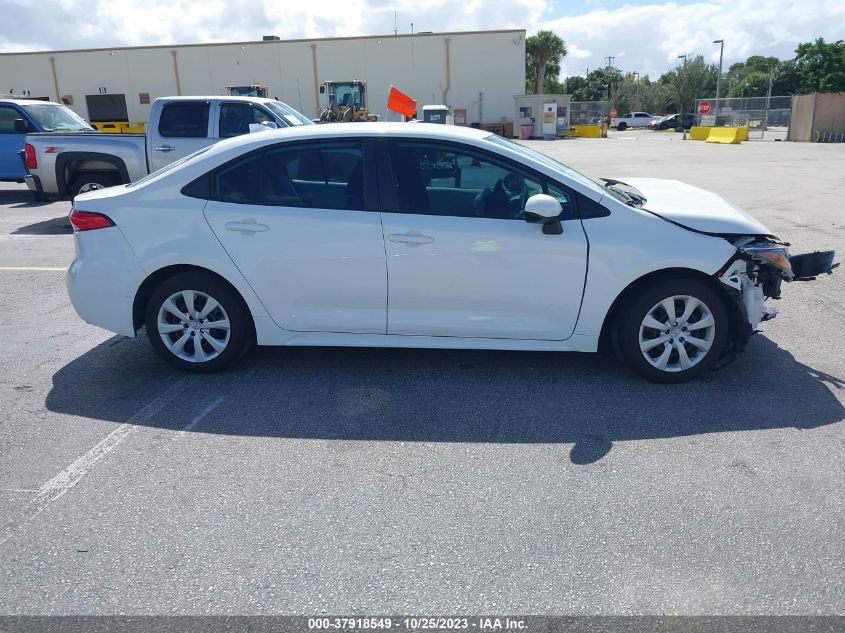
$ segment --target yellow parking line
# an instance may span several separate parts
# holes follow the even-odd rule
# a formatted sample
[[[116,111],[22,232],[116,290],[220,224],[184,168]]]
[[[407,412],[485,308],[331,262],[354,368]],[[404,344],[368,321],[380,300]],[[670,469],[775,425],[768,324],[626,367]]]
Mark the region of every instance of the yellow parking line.
[[[0,271],[34,271],[57,272],[63,272],[68,269],[65,267],[52,267],[30,266],[0,266]]]

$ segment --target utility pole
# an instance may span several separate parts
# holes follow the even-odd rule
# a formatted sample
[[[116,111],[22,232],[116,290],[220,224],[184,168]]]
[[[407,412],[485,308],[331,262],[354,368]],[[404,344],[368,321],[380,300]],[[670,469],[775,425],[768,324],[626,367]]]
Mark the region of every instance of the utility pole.
[[[634,71],[632,74],[636,77],[636,82],[635,86],[636,86],[635,92],[637,108],[641,110],[641,105],[639,99],[639,83],[640,75],[638,71]]]
[[[614,56],[607,56],[606,58],[605,56],[606,63],[606,67],[609,68],[613,68],[613,62],[615,58]]]
[[[766,111],[761,138],[765,133],[766,129],[767,131],[769,117],[770,107],[770,102],[772,90],[773,80],[773,74],[777,64],[773,64],[770,69],[768,89],[767,93],[766,102]]]
[[[723,59],[724,41],[725,40],[722,39],[713,41],[713,43],[720,43],[720,49],[719,73],[717,77],[717,82],[715,102],[715,107],[717,115],[720,110],[720,84],[722,73]]]

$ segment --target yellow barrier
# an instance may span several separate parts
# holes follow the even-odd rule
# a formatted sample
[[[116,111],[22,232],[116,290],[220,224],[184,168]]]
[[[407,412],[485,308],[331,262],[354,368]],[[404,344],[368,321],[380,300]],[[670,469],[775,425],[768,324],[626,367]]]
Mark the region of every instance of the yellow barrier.
[[[599,125],[574,125],[574,135],[578,137],[593,138],[601,138],[601,129]]]
[[[695,140],[706,141],[710,132],[712,128],[708,127],[702,127],[692,127],[689,132],[688,138],[691,140]]]
[[[738,137],[739,141],[748,141],[749,139],[748,133],[749,133],[749,126],[738,126],[739,135]]]
[[[108,133],[126,134],[131,133],[143,133],[145,128],[145,122],[141,121],[136,121],[134,122],[93,122],[90,124],[101,132]]]
[[[738,144],[741,142],[740,137],[740,128],[734,127],[713,127],[710,132],[706,140],[709,143],[732,144]]]

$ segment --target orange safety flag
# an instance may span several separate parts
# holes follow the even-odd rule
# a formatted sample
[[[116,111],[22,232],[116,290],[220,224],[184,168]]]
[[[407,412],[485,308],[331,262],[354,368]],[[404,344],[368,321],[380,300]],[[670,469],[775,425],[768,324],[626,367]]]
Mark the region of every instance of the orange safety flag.
[[[403,115],[408,118],[413,117],[416,110],[416,101],[403,93],[391,85],[387,103],[387,108]]]

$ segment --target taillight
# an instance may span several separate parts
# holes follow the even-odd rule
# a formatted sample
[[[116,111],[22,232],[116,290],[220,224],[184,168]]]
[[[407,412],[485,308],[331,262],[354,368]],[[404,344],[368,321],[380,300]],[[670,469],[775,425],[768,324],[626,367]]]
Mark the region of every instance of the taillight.
[[[31,170],[37,168],[37,161],[35,151],[32,145],[27,143],[24,147],[25,153],[26,168]]]
[[[72,209],[69,219],[73,227],[78,231],[85,231],[111,227],[115,226],[113,221],[107,216],[103,214]]]

